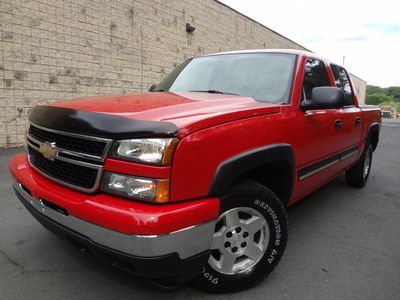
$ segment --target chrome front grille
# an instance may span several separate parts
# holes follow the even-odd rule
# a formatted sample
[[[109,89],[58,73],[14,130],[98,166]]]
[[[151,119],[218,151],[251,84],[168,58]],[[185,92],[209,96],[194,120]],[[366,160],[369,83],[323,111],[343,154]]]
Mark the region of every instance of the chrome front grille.
[[[29,137],[32,141],[44,143],[44,142],[53,143],[64,153],[81,158],[85,158],[97,161],[103,161],[107,151],[111,140],[106,139],[58,131],[41,127],[37,125],[30,124],[28,132]]]
[[[27,134],[28,157],[31,165],[42,174],[52,180],[78,190],[90,193],[96,191],[99,186],[103,168],[103,163],[113,140],[59,131],[42,127],[34,124],[30,124]]]

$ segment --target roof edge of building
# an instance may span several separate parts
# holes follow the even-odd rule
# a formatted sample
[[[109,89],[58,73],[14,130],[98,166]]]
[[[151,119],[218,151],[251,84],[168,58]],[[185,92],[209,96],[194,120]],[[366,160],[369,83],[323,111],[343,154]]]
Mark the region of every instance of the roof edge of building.
[[[263,27],[277,35],[297,45],[306,51],[314,53],[313,52],[313,51],[294,41],[272,29],[250,17],[239,11],[233,8],[227,4],[222,2],[218,0],[214,0],[214,2],[218,2],[217,3],[222,5],[239,14],[251,21]]]
[[[263,27],[277,35],[297,45],[303,49],[304,51],[308,51],[309,52],[314,53],[313,51],[294,41],[274,30],[254,19],[235,9],[230,6],[229,5],[218,0],[214,0],[214,2],[216,2],[221,5],[222,5],[235,12],[239,14],[249,20]],[[367,84],[367,81],[352,73],[350,73],[351,75],[364,82]]]
[[[350,75],[354,77],[355,77],[361,81],[363,81],[366,85],[367,83],[367,81],[356,75],[350,72]]]

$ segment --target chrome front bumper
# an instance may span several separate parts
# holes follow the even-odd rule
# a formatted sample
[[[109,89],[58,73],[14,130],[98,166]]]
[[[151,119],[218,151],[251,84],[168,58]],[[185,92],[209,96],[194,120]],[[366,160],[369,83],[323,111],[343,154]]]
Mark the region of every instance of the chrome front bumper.
[[[75,217],[69,214],[64,214],[50,207],[42,200],[32,196],[26,192],[18,182],[14,181],[13,186],[15,190],[25,202],[29,205],[36,211],[57,223],[86,237],[96,244],[133,256],[144,257],[154,257],[161,256],[173,253],[177,253],[182,260],[196,255],[210,249],[211,242],[215,225],[215,221],[205,223],[181,229],[167,234],[157,235],[135,235],[125,234],[96,225]]]

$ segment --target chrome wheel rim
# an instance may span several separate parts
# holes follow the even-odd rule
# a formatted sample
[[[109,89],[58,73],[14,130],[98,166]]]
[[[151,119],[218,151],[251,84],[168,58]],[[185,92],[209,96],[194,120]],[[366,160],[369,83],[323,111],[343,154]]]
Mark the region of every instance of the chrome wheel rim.
[[[209,265],[216,271],[220,273],[232,275],[244,272],[256,265],[263,256],[268,247],[270,236],[270,231],[267,221],[263,215],[255,209],[248,207],[238,207],[230,210],[224,213],[218,218],[211,246],[211,254],[209,260]]]
[[[369,175],[371,163],[372,154],[370,149],[368,149],[367,154],[364,161],[364,178],[367,178],[368,174]]]

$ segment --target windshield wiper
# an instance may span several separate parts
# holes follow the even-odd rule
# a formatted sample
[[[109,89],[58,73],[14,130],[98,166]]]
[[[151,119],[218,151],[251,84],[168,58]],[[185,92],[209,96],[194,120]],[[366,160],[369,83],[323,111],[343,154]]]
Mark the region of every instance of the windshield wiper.
[[[192,90],[188,92],[201,92],[215,94],[220,94],[235,95],[240,95],[238,94],[232,93],[219,91],[217,90]]]

